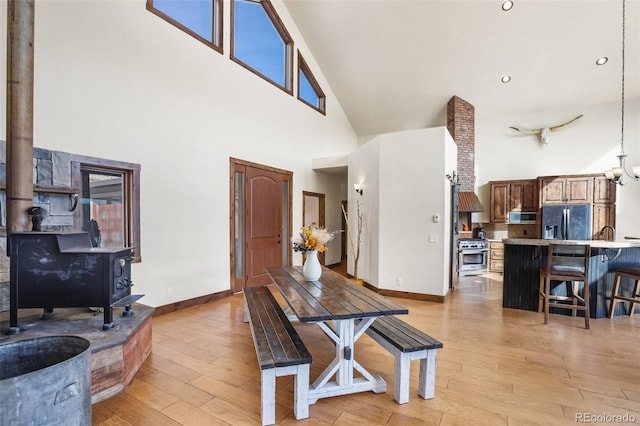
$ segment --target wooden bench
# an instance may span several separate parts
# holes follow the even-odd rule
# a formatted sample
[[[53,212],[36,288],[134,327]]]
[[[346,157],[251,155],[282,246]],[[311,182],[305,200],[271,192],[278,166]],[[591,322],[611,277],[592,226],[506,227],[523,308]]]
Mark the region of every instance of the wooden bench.
[[[309,370],[312,357],[294,328],[289,321],[271,292],[267,287],[252,287],[244,289],[245,303],[245,318],[249,321],[258,360],[261,370],[261,409],[262,425],[275,424],[275,403],[276,377],[287,375],[295,375],[294,392],[294,412],[296,419],[309,418],[309,403],[308,399],[309,379]]]
[[[366,333],[387,350],[395,356],[394,380],[394,398],[400,405],[409,402],[410,378],[410,366],[411,360],[420,359],[419,394],[423,399],[430,399],[434,397],[435,392],[436,350],[444,347],[442,343],[410,325],[395,316],[382,316],[375,320]]]

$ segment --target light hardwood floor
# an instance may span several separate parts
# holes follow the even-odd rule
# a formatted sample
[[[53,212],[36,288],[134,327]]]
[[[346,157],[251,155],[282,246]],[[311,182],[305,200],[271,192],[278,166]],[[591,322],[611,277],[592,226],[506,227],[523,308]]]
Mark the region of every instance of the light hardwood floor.
[[[357,342],[356,357],[369,371],[382,375],[389,385],[386,394],[366,393],[323,399],[310,407],[310,418],[298,423],[310,425],[501,425],[575,425],[580,419],[609,424],[624,424],[613,420],[633,420],[640,425],[640,315],[591,320],[591,330],[585,330],[583,319],[552,314],[548,325],[543,325],[543,314],[501,308],[502,285],[499,274],[486,277],[464,277],[446,304],[394,299],[409,308],[409,314],[405,320],[443,342],[444,348],[438,351],[435,399],[425,401],[417,395],[418,361],[412,362],[410,403],[399,405],[393,399],[393,358],[366,335]],[[260,423],[260,374],[248,324],[243,323],[242,295],[224,299],[153,318],[153,351],[125,392],[93,406],[93,425],[255,425]],[[296,327],[314,357],[311,372],[312,381],[333,356],[333,347],[316,325],[296,323]],[[296,424],[293,412],[292,377],[277,378],[276,417],[278,424]]]

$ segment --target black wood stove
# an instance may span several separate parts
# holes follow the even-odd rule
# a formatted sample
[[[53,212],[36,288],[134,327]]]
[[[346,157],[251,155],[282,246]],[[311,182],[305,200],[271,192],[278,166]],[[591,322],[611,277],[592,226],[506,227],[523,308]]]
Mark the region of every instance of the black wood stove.
[[[53,314],[53,308],[76,307],[101,307],[104,312],[103,330],[113,329],[112,307],[124,307],[123,317],[133,315],[131,305],[144,295],[131,295],[131,248],[92,248],[88,233],[23,232],[10,234],[9,240],[10,272],[10,335],[23,331],[18,325],[18,308],[44,308],[43,319]]]

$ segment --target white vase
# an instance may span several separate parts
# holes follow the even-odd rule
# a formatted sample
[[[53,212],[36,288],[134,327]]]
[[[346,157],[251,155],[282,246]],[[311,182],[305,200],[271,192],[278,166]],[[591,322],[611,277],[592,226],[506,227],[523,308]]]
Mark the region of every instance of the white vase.
[[[303,266],[303,274],[305,278],[309,281],[315,281],[319,279],[321,275],[322,271],[320,263],[318,259],[318,251],[308,251],[306,254],[306,259]]]

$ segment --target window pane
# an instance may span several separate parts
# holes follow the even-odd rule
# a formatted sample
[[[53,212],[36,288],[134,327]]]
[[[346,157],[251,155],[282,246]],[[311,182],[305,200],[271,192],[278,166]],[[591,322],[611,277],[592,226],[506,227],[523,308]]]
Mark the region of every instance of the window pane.
[[[285,70],[287,47],[271,20],[265,11],[261,3],[243,0],[234,0],[234,57],[240,60],[271,80],[283,87],[286,87],[286,75]]]
[[[325,96],[317,81],[300,52],[298,52],[298,98],[323,114],[325,114]]]
[[[319,98],[316,93],[305,74],[301,69],[299,72],[299,96],[304,100],[317,108],[320,108],[319,102]]]
[[[147,0],[147,9],[178,28],[209,46],[222,53],[222,0]]]
[[[195,33],[212,43],[217,44],[214,34],[214,0],[153,0],[153,7],[186,27]]]
[[[123,188],[123,175],[119,173],[93,172],[83,169],[82,207],[83,211],[83,228],[89,233],[93,247],[115,248],[124,247],[125,243],[125,222]]]
[[[245,238],[244,235],[244,213],[245,209],[244,204],[244,173],[237,172],[234,174],[235,184],[234,205],[235,217],[234,216],[235,224],[235,240],[234,244],[235,254],[235,279],[242,279],[244,276],[244,258],[243,243]]]
[[[281,235],[283,236],[282,241],[285,242],[292,240],[289,234],[289,218],[290,214],[289,209],[290,193],[290,185],[289,181],[283,181],[282,208],[282,226]],[[282,265],[285,266],[290,264],[289,258],[290,250],[290,245],[286,243],[282,243]]]

